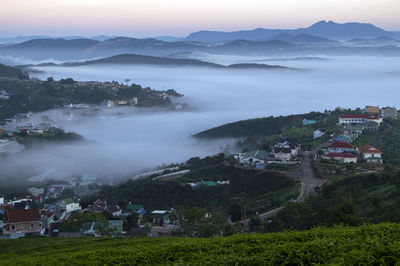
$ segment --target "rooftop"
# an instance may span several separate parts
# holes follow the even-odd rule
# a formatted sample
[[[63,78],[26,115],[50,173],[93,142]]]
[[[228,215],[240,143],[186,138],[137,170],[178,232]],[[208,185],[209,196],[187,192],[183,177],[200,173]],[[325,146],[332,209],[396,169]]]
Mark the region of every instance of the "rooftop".
[[[339,118],[346,119],[353,119],[351,118],[357,119],[361,118],[368,119],[379,119],[379,115],[375,114],[346,114],[342,116]]]
[[[364,153],[369,153],[382,154],[383,152],[376,148],[372,146],[368,145],[363,145],[365,146],[362,146],[358,148],[359,152]]]
[[[41,219],[39,211],[39,209],[35,208],[37,209],[17,210],[8,210],[7,213],[7,222],[12,223],[19,222],[23,222],[40,221]]]
[[[355,147],[351,144],[344,141],[337,141],[327,147],[332,148],[345,148],[354,149]]]

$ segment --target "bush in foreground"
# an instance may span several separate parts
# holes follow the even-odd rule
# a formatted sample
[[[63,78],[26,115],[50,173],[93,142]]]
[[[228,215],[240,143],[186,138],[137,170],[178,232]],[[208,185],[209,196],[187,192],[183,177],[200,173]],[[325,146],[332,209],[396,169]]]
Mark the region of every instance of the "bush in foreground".
[[[125,265],[140,265],[145,264],[158,265],[162,264],[193,265],[206,265],[235,264],[239,265],[282,264],[358,264],[387,264],[391,265],[400,260],[400,224],[380,224],[355,227],[338,226],[331,228],[318,228],[306,231],[291,231],[279,233],[263,234],[239,234],[228,237],[220,237],[207,239],[181,238],[147,239],[89,238],[37,238],[0,241],[0,261],[2,265],[94,265],[118,264]]]

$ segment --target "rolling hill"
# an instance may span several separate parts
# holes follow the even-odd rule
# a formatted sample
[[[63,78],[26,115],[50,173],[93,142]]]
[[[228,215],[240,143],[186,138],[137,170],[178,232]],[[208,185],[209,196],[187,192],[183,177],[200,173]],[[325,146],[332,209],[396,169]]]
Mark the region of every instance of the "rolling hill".
[[[62,64],[48,63],[43,63],[36,65],[27,65],[19,66],[20,68],[24,68],[37,66],[41,67],[52,66],[59,66],[74,67],[79,66],[116,64],[125,65],[146,65],[161,66],[165,67],[167,66],[171,67],[175,66],[182,67],[208,67],[220,69],[271,69],[292,70],[296,70],[296,69],[278,65],[258,64],[254,63],[244,64],[234,64],[226,66],[219,64],[202,61],[194,59],[180,59],[161,57],[148,56],[132,54],[123,54],[115,56],[100,59],[78,62],[67,62]]]

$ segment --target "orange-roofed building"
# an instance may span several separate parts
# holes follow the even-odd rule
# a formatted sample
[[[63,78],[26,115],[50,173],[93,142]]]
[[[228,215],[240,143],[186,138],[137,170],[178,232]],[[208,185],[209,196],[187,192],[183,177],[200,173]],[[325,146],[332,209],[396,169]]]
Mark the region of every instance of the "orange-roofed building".
[[[382,156],[383,152],[376,148],[372,146],[368,145],[365,145],[358,148],[357,149],[361,155],[363,160],[367,160],[368,163],[382,163]]]

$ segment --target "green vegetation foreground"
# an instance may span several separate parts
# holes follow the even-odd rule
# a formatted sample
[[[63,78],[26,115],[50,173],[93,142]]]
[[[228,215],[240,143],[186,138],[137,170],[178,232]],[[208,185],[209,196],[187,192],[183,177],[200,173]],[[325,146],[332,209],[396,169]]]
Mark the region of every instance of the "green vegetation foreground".
[[[391,265],[400,260],[400,224],[380,224],[355,227],[338,226],[331,228],[317,228],[307,231],[292,231],[280,233],[260,234],[239,234],[228,237],[220,237],[207,239],[183,238],[148,239],[88,238],[33,238],[0,241],[0,264],[5,265],[103,265],[107,264],[140,265],[145,264],[158,265],[162,264],[207,265],[234,264],[238,265],[285,264],[344,264],[348,265],[363,264],[378,264]]]

